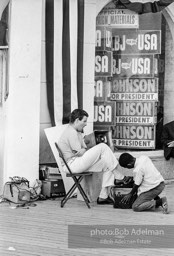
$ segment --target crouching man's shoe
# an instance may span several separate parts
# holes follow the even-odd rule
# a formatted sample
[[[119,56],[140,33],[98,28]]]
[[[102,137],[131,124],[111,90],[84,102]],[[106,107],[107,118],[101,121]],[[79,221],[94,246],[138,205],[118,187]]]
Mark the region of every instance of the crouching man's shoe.
[[[101,198],[97,198],[97,204],[102,204],[100,205],[109,204],[113,204],[114,203],[112,199],[108,197],[108,198],[105,199]]]
[[[169,213],[169,209],[167,199],[166,197],[163,197],[161,198],[162,202],[162,209],[164,214],[168,214]]]

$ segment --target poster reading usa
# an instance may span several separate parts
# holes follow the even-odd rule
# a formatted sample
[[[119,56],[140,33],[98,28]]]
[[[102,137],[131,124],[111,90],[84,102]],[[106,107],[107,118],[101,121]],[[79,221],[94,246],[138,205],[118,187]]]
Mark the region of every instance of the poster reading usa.
[[[157,113],[157,105],[159,100],[160,80],[161,74],[160,74],[162,59],[162,47],[161,18],[156,19],[157,24],[154,24],[154,19],[153,14],[148,14],[148,19],[152,18],[153,26],[147,26],[141,16],[128,10],[122,10],[107,10],[100,13],[97,18],[96,34],[95,83],[94,112],[94,130],[112,130],[112,135],[113,143],[116,148],[151,149],[155,148]]]

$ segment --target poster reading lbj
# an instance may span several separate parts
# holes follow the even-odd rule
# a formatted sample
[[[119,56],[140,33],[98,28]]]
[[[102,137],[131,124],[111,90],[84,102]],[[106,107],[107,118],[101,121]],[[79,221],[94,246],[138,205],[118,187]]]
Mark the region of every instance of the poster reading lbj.
[[[112,69],[112,73],[113,77],[117,76],[122,77],[153,77],[154,75],[153,61],[154,59],[153,55],[123,55],[113,54]]]
[[[132,55],[132,53],[135,54],[160,54],[161,52],[161,43],[160,45],[161,39],[161,31],[159,30],[155,31],[147,30],[124,30],[112,29],[112,51],[116,54],[128,54]]]

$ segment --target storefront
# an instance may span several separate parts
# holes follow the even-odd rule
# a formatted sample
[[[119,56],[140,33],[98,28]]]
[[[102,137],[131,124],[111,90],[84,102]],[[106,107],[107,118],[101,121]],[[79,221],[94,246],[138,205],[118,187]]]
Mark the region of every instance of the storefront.
[[[54,39],[58,39],[59,43],[55,45],[52,53],[54,58],[50,59],[50,67],[54,62],[52,79],[48,81],[46,74],[46,64],[48,60],[45,53],[46,45],[48,46],[47,32],[45,32],[45,21],[49,19],[45,10],[52,1],[14,0],[10,3],[8,85],[9,92],[8,99],[4,99],[5,91],[1,90],[1,99],[0,111],[3,125],[1,129],[0,164],[2,183],[13,175],[24,176],[33,182],[38,176],[39,164],[55,162],[43,130],[53,124],[62,123],[68,111],[80,106],[89,112],[89,124],[85,132],[89,133],[95,130],[112,130],[112,140],[117,158],[122,151],[128,150],[137,155],[144,153],[149,155],[167,180],[173,178],[173,160],[165,161],[162,148],[159,142],[161,122],[165,123],[174,120],[173,105],[174,88],[173,83],[174,75],[173,48],[174,33],[172,29],[174,20],[174,4],[170,4],[157,13],[138,14],[135,10],[130,9],[120,1],[97,0],[73,1],[66,1],[56,0],[51,8],[58,12],[54,17],[54,27],[59,32],[54,34]],[[62,51],[61,36],[67,24],[62,17],[62,11],[65,6],[65,1],[68,5],[69,15],[70,46],[64,37],[64,55]],[[83,23],[83,40],[76,43],[73,38],[79,37],[74,33],[76,25],[81,33],[78,22],[82,17]],[[48,104],[48,85],[59,86],[57,92],[53,87],[54,95]],[[71,92],[70,101],[66,101],[65,89]],[[77,15],[77,2],[80,3],[80,16]],[[68,51],[71,57],[69,62],[65,62]],[[81,52],[83,56],[76,57],[77,52]],[[80,91],[76,88],[75,84],[79,85]],[[54,112],[50,113],[50,105]],[[76,14],[78,18],[74,20]],[[71,88],[67,86],[71,83]]]
[[[148,13],[140,15],[133,11],[127,9],[122,5],[116,4],[117,8],[112,8],[116,5],[109,3],[98,15],[96,21],[96,48],[95,71],[95,79],[96,83],[95,88],[94,123],[95,130],[112,129],[112,138],[114,146],[118,149],[138,149],[149,150],[162,149],[160,142],[160,138],[162,130],[161,124],[161,131],[158,127],[163,121],[163,113],[159,112],[164,109],[164,83],[167,88],[165,81],[165,70],[168,64],[165,61],[166,43],[166,30],[167,26],[164,18],[161,12],[153,13]]]

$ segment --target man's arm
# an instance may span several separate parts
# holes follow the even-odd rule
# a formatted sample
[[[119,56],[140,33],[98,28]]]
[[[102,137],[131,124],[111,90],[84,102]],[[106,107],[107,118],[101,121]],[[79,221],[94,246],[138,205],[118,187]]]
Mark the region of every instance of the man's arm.
[[[140,185],[138,185],[134,184],[132,190],[130,192],[131,195],[135,195],[133,194],[137,193],[137,191]]]
[[[137,185],[135,183],[131,191],[129,192],[131,193],[126,194],[121,201],[121,202],[126,204],[129,203],[130,200],[132,196],[136,193],[137,193],[138,187],[141,185]]]

